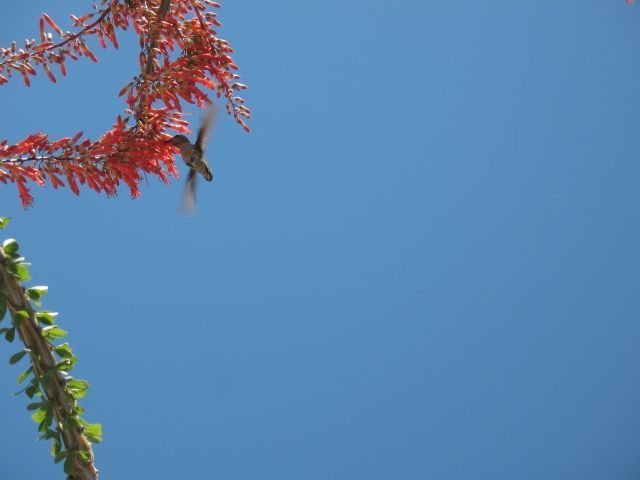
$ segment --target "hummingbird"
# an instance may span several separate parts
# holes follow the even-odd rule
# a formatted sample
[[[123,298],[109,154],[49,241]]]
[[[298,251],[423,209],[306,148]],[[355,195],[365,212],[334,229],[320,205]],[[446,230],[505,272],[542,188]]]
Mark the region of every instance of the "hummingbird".
[[[198,173],[207,181],[212,181],[214,175],[204,154],[204,150],[208,142],[217,110],[215,107],[211,107],[206,113],[199,129],[195,144],[192,144],[186,136],[182,135],[176,135],[168,141],[171,144],[178,147],[182,158],[189,168],[189,172],[186,181],[183,196],[183,209],[188,212],[193,211],[195,205],[197,174]]]

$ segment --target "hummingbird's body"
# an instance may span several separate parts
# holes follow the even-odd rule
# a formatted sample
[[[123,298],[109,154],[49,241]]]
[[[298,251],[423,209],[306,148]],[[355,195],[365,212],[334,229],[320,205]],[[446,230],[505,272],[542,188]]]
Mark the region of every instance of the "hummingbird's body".
[[[213,174],[208,162],[204,154],[204,150],[208,141],[215,113],[215,109],[211,108],[207,113],[199,130],[195,144],[192,144],[186,136],[182,135],[175,135],[169,142],[179,148],[181,156],[185,163],[190,168],[186,182],[183,200],[185,210],[192,211],[195,203],[196,177],[196,173],[199,173],[206,181],[213,181]]]
[[[213,177],[212,172],[201,146],[196,143],[195,145],[190,142],[186,136],[182,135],[177,135],[172,138],[171,143],[179,147],[181,156],[188,167],[196,172],[201,174],[205,180],[212,181]]]

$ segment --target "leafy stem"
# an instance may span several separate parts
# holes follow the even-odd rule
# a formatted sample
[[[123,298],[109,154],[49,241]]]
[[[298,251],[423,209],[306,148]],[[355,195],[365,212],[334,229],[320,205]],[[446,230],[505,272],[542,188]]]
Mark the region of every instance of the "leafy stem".
[[[33,401],[26,408],[34,412],[31,417],[37,424],[42,439],[52,439],[52,454],[57,462],[64,461],[64,468],[69,480],[97,480],[98,472],[94,464],[94,457],[91,443],[101,441],[102,432],[100,424],[90,424],[80,417],[84,411],[77,401],[87,393],[88,382],[75,379],[69,375],[77,360],[68,344],[57,345],[52,342],[65,337],[67,333],[55,323],[56,313],[45,310],[36,310],[33,305],[41,306],[41,301],[48,291],[48,287],[40,286],[25,288],[22,283],[30,280],[28,265],[20,254],[18,242],[12,239],[3,241],[0,251],[0,323],[9,312],[11,327],[0,328],[0,332],[10,344],[17,337],[23,345],[22,349],[10,357],[9,364],[16,364],[26,357],[30,362],[29,368],[18,377],[18,384],[30,380],[20,393],[24,393]],[[0,216],[0,229],[4,229],[10,220]]]

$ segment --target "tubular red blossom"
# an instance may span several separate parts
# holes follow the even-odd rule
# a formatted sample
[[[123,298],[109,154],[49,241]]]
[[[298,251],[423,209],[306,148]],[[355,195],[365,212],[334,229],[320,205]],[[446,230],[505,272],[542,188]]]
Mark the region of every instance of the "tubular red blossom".
[[[64,188],[64,184],[53,172],[49,172],[48,175],[50,179],[52,185],[55,190],[59,186],[63,186]]]
[[[140,39],[140,72],[118,92],[126,104],[125,114],[118,117],[113,127],[96,140],[86,139],[81,142],[82,132],[52,141],[43,133],[33,134],[14,144],[0,141],[0,182],[16,184],[24,207],[32,206],[33,200],[27,182],[43,185],[48,182],[54,189],[67,185],[75,194],[79,194],[81,185],[108,196],[115,195],[122,184],[127,186],[133,199],[140,196],[140,183],[146,173],[154,175],[166,183],[178,174],[174,158],[177,149],[166,141],[176,133],[189,133],[189,123],[182,118],[182,100],[203,107],[211,103],[210,93],[227,100],[226,109],[245,130],[250,131],[244,120],[250,116],[250,111],[236,92],[247,87],[237,82],[238,76],[233,72],[237,67],[230,55],[233,51],[228,42],[218,37],[215,28],[220,25],[214,12],[207,11],[208,6],[219,9],[220,4],[207,0],[172,0],[168,11],[160,11],[161,0],[96,0],[95,12],[79,17],[70,15],[75,32],[64,32],[49,15],[43,14],[39,21],[40,41],[27,40],[21,50],[14,44],[8,48],[0,48],[0,85],[11,81],[13,73],[19,75],[28,87],[39,67],[53,83],[57,81],[49,65],[56,63],[64,78],[66,74],[66,61],[85,57],[98,62],[87,42],[94,37],[103,48],[119,46],[115,32],[133,27]]]
[[[63,36],[63,33],[59,26],[45,13],[43,13],[43,19],[48,23],[50,27],[54,29],[59,36]]]
[[[30,193],[30,190],[26,186],[23,181],[19,180],[15,182],[18,188],[20,198],[24,207],[27,208],[33,204],[33,197]]]

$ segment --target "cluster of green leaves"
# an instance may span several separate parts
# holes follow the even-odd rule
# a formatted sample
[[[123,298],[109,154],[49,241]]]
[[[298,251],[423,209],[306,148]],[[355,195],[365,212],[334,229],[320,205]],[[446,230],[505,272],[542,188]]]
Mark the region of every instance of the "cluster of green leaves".
[[[64,449],[62,438],[64,432],[73,430],[82,432],[89,441],[96,443],[102,441],[102,428],[100,424],[90,424],[81,417],[85,410],[78,404],[78,400],[86,395],[89,385],[87,381],[73,378],[69,372],[73,369],[77,359],[67,342],[56,346],[53,342],[65,337],[68,333],[55,323],[57,312],[31,309],[30,311],[20,310],[11,315],[11,326],[0,328],[0,333],[9,344],[15,340],[17,330],[23,322],[33,316],[39,327],[39,332],[58,360],[54,368],[41,373],[34,365],[38,360],[37,353],[25,348],[10,357],[9,364],[16,364],[27,356],[33,364],[18,376],[18,384],[28,383],[15,395],[23,393],[33,401],[26,408],[34,412],[31,417],[37,424],[42,439],[52,439],[52,453],[56,463],[63,461],[65,473],[69,473],[75,460],[88,461],[92,458],[90,452],[83,450],[72,451]],[[22,282],[30,280],[29,265],[19,253],[19,245],[15,239],[8,239],[1,244],[8,261],[5,266],[6,271]],[[56,375],[64,379],[64,394],[71,409],[62,416],[63,421],[57,421],[54,411],[64,407],[55,403],[55,399],[48,398],[46,392],[49,384]],[[35,286],[24,290],[31,304],[42,307],[41,299],[49,291],[47,286]],[[8,293],[0,288],[0,324],[7,313]],[[10,219],[0,216],[0,229],[5,229]]]

